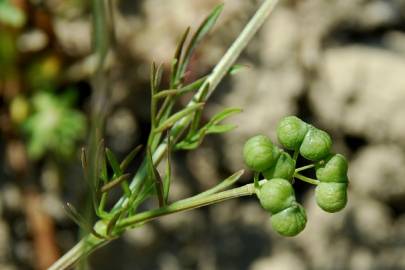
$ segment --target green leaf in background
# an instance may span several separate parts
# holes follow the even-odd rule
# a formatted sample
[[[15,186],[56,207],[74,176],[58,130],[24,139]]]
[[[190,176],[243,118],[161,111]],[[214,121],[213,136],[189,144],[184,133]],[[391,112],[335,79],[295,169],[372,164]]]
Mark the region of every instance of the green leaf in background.
[[[15,65],[17,57],[18,52],[16,46],[15,38],[11,32],[7,31],[5,31],[0,28],[0,77],[6,76],[10,74],[12,71]],[[1,11],[1,6],[0,8],[0,13]]]
[[[71,156],[76,148],[75,145],[78,141],[84,138],[86,130],[86,118],[82,113],[68,106],[63,100],[63,96],[59,96],[46,92],[41,92],[33,96],[32,100],[33,112],[22,124],[23,131],[27,134],[28,140],[28,154],[33,159],[40,159],[46,152],[50,152],[62,158],[67,158]]]
[[[12,2],[8,0],[0,0],[0,22],[13,27],[21,27],[25,24],[26,20],[26,17],[23,11],[18,8],[18,7],[14,6]]]

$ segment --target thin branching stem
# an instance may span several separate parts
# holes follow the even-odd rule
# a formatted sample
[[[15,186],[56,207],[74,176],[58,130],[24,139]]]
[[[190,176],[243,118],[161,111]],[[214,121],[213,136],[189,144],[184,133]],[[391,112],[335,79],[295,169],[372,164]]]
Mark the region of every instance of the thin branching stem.
[[[314,185],[318,185],[319,183],[319,181],[305,176],[300,174],[296,172],[295,174],[294,172],[294,177],[300,180]]]
[[[201,101],[201,97],[206,90],[207,85],[209,85],[208,93],[207,91],[204,101],[210,96],[220,82],[228,72],[231,67],[252,38],[265,21],[278,2],[278,0],[265,0],[241,33],[215,67],[210,75],[208,75],[207,79],[201,86],[190,102],[187,106],[193,106],[197,101]],[[146,161],[141,166],[131,182],[130,187],[133,192],[138,192],[142,182],[145,178],[147,172]],[[184,117],[175,124],[171,131],[171,135],[174,139],[186,129],[192,118],[188,117]],[[166,152],[167,148],[167,138],[159,145],[153,154],[153,160],[155,164],[158,164],[161,160]],[[127,202],[127,198],[121,198],[114,207],[114,209],[119,209]]]
[[[313,168],[317,165],[313,164],[308,164],[310,165],[303,166],[296,169],[295,168],[295,172],[298,172],[303,171],[308,169]]]
[[[255,194],[255,189],[254,184],[247,184],[243,186],[198,198],[192,200],[186,199],[178,201],[170,205],[163,207],[143,212],[121,220],[115,226],[116,230],[123,231],[129,227],[133,227],[142,223],[142,224],[162,216],[190,210],[228,200],[244,196],[250,196]],[[88,255],[94,250],[108,243],[111,239],[101,239],[89,234],[77,244],[67,253],[47,270],[57,270],[66,269],[70,267],[82,257]]]
[[[255,34],[265,21],[279,0],[264,0],[260,7],[232,45],[218,63],[214,69],[201,86],[193,98],[187,106],[192,106],[198,102],[204,102],[212,93],[220,82],[228,72],[236,60]],[[134,215],[121,220],[116,224],[117,228],[124,229],[130,226],[134,226],[139,223],[148,221],[161,216],[192,209],[234,198],[241,196],[252,195],[255,191],[253,184],[249,184],[242,187],[221,192],[210,195],[197,200],[178,202],[171,205],[146,212]],[[110,241],[106,239],[99,239],[91,235],[87,235],[76,245],[49,268],[52,270],[64,270],[75,264],[80,258],[89,254]],[[128,201],[133,201],[133,194],[138,194],[143,185],[148,172],[147,167],[147,162],[144,161],[129,186],[132,192],[129,198],[124,196],[113,208],[113,212],[128,206]],[[173,145],[176,141],[176,138],[186,130],[193,116],[186,116],[177,121],[171,129],[170,135],[173,140]],[[153,153],[153,161],[156,165],[161,161],[168,148],[168,142],[167,137],[156,149]],[[98,233],[99,231],[95,228]]]

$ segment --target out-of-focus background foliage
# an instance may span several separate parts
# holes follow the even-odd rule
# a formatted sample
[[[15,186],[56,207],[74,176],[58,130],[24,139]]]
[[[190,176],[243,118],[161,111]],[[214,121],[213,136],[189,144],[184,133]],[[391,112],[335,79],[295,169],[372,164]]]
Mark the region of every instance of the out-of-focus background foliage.
[[[255,198],[245,198],[190,212],[166,217],[129,232],[120,239],[96,252],[90,259],[91,269],[250,269],[254,270],[277,269],[365,269],[405,269],[405,2],[400,0],[286,0],[281,3],[238,61],[250,66],[221,84],[206,107],[205,116],[210,116],[224,106],[240,106],[245,112],[229,121],[239,124],[237,130],[223,136],[210,136],[197,151],[175,153],[174,158],[174,176],[171,200],[186,197],[214,185],[216,181],[243,167],[241,149],[244,142],[251,134],[264,133],[275,139],[275,125],[282,116],[294,114],[330,132],[334,140],[334,149],[347,155],[350,161],[350,179],[349,204],[341,213],[331,215],[321,211],[314,202],[313,187],[297,182],[299,200],[307,207],[308,223],[303,233],[294,238],[282,238],[271,230],[268,223],[268,214],[261,209]],[[95,70],[92,56],[90,4],[86,1],[68,0],[0,0],[0,269],[43,269],[72,246],[78,239],[79,231],[62,209],[66,200],[85,210],[87,202],[86,188],[79,165],[79,152],[89,130],[90,97],[96,90],[91,87],[91,77]],[[122,156],[136,145],[145,141],[149,125],[149,108],[148,71],[152,61],[163,63],[168,68],[177,40],[188,24],[195,28],[202,19],[220,1],[214,0],[112,0],[115,33],[114,50],[107,55],[105,80],[110,93],[104,138],[111,148]],[[190,80],[208,73],[236,36],[261,1],[225,0],[224,13],[210,36],[196,52],[188,76]],[[242,181],[248,181],[252,176],[247,173]]]

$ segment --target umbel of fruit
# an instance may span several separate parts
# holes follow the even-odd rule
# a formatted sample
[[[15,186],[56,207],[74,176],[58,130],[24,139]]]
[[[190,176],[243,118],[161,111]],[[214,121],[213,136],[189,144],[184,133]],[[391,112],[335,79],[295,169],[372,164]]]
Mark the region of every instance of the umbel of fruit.
[[[324,164],[316,168],[316,174],[317,178],[320,182],[316,188],[315,192],[315,196],[318,206],[324,210],[331,213],[339,211],[345,207],[347,203],[347,193],[348,179],[347,174],[348,168],[347,161],[343,155],[339,154],[335,154],[328,158]]]
[[[258,191],[258,198],[263,208],[267,211],[272,214],[271,221],[273,229],[283,236],[294,236],[301,232],[305,227],[307,220],[305,210],[300,204],[296,202],[294,190],[290,182],[281,178],[276,178],[265,182]]]

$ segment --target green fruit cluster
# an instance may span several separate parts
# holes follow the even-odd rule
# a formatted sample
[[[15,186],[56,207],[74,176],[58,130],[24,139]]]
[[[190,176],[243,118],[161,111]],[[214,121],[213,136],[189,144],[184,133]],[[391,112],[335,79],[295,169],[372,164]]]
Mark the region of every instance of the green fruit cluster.
[[[300,155],[314,164],[308,167],[315,167],[317,179],[309,182],[316,184],[315,196],[318,206],[325,211],[334,213],[343,209],[347,203],[347,195],[348,179],[347,175],[348,167],[347,161],[342,154],[331,154],[332,140],[328,133],[309,124],[294,116],[287,116],[280,121],[277,128],[277,136],[279,143],[287,150],[279,149],[266,135],[258,135],[251,138],[244,144],[243,154],[246,165],[258,175],[262,174],[266,180],[257,185],[256,193],[263,208],[272,215],[271,220],[273,229],[283,236],[295,236],[304,229],[307,221],[305,209],[296,201],[292,178],[300,176],[296,172],[296,158]],[[294,158],[289,154],[288,150],[294,151]]]
[[[305,210],[296,200],[294,190],[290,182],[281,178],[274,178],[260,186],[258,193],[258,197],[263,208],[272,214],[271,222],[273,229],[283,236],[294,236],[301,232],[305,227],[307,220]]]
[[[262,172],[266,179],[278,178],[291,179],[293,175],[295,167],[295,162],[288,153],[280,149],[272,143],[272,142],[267,136],[263,135],[258,135],[249,139],[245,144],[243,150],[243,154],[246,165],[252,170],[258,172]]]
[[[332,140],[328,133],[322,130],[318,129],[313,126],[306,123],[297,117],[293,116],[288,116],[281,120],[277,128],[277,136],[280,143],[287,149],[291,150],[295,150],[299,149],[300,154],[305,158],[312,161],[317,161],[321,160],[327,156],[330,152],[332,144]]]
[[[317,178],[320,182],[316,188],[315,193],[315,197],[318,205],[324,210],[331,213],[339,211],[345,207],[347,203],[347,196],[348,178],[347,176],[348,166],[346,158],[340,154],[336,154],[330,156],[323,165],[318,166],[316,169],[316,174]]]

